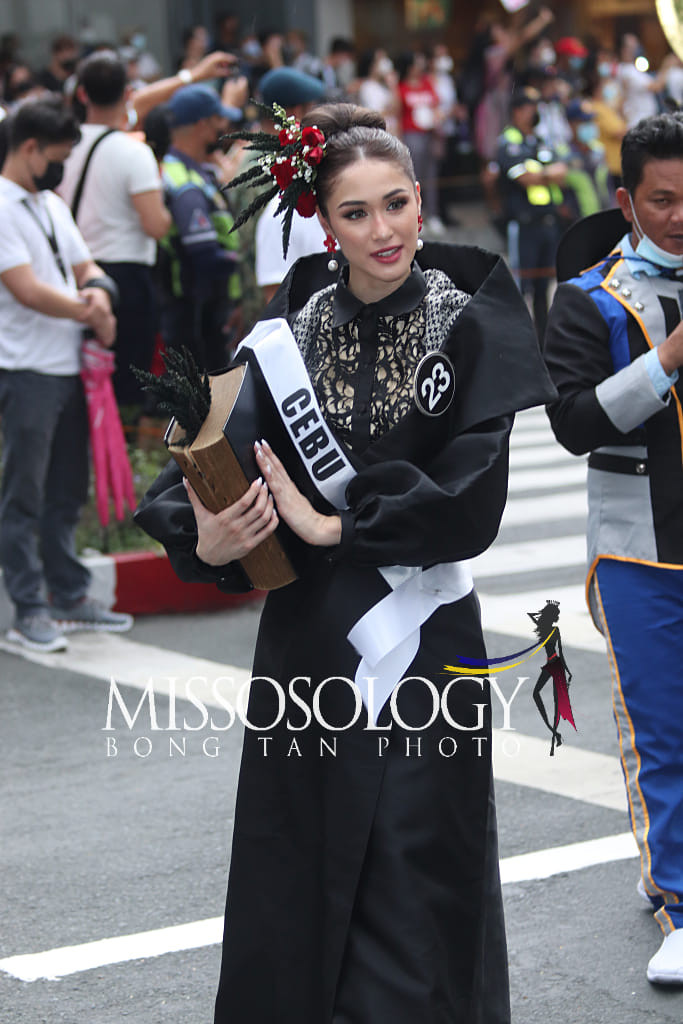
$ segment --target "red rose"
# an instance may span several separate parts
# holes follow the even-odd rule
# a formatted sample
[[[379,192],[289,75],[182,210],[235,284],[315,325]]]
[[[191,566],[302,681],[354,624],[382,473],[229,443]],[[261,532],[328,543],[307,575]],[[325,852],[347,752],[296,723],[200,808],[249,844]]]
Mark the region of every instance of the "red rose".
[[[294,177],[294,169],[290,160],[277,162],[270,166],[270,171],[281,190],[286,189],[291,183]]]
[[[290,144],[295,140],[289,129],[282,129],[279,133],[278,137],[281,148]]]
[[[317,146],[310,149],[304,156],[304,160],[310,165],[318,165],[323,158],[324,152],[321,146]]]
[[[309,218],[315,215],[317,207],[316,197],[313,192],[307,191],[309,192],[302,193],[296,204],[296,211],[303,217]]]
[[[304,146],[315,147],[322,146],[325,141],[324,133],[315,127],[305,127],[302,132],[302,145]]]

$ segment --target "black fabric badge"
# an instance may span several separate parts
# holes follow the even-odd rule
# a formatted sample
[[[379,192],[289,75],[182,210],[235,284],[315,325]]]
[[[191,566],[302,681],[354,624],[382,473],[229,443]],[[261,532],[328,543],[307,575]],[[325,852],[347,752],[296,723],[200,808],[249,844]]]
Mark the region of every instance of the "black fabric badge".
[[[414,389],[414,398],[418,409],[425,415],[432,417],[440,415],[448,409],[453,400],[455,389],[455,374],[452,362],[444,353],[436,351],[426,354],[420,361],[415,374]]]

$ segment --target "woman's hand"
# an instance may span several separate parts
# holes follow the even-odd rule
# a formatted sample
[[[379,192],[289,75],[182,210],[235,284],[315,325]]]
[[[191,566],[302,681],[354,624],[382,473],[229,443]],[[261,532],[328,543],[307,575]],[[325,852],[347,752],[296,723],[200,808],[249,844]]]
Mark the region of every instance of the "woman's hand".
[[[208,565],[224,565],[247,554],[274,532],[278,524],[278,517],[264,481],[260,478],[253,482],[243,497],[216,515],[205,508],[188,480],[183,480],[194,511],[198,531],[197,556]]]
[[[341,541],[341,518],[337,515],[324,515],[317,512],[292,481],[283,466],[266,441],[255,442],[256,460],[275,502],[279,515],[298,536],[309,544],[317,546],[333,546]]]

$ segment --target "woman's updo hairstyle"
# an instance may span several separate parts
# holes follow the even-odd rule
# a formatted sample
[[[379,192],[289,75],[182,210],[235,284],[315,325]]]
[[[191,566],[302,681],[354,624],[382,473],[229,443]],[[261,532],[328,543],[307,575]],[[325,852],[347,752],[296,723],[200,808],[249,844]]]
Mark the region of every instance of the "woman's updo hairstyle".
[[[360,160],[370,159],[383,160],[399,167],[410,181],[415,184],[415,174],[410,153],[406,146],[386,130],[386,122],[380,113],[350,103],[324,104],[308,112],[301,121],[303,127],[317,126],[326,138],[325,156],[318,166],[315,185],[317,201],[323,215],[327,216],[327,200],[340,174],[349,166]]]

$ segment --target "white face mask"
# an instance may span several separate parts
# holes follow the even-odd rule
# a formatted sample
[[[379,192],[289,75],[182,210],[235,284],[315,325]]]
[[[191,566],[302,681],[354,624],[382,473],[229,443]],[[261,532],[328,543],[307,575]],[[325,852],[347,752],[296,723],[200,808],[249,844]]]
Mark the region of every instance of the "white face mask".
[[[667,252],[654,243],[644,232],[636,214],[632,196],[629,193],[629,197],[634,225],[641,236],[635,250],[636,254],[649,263],[669,269],[683,269],[683,254],[678,255]]]

